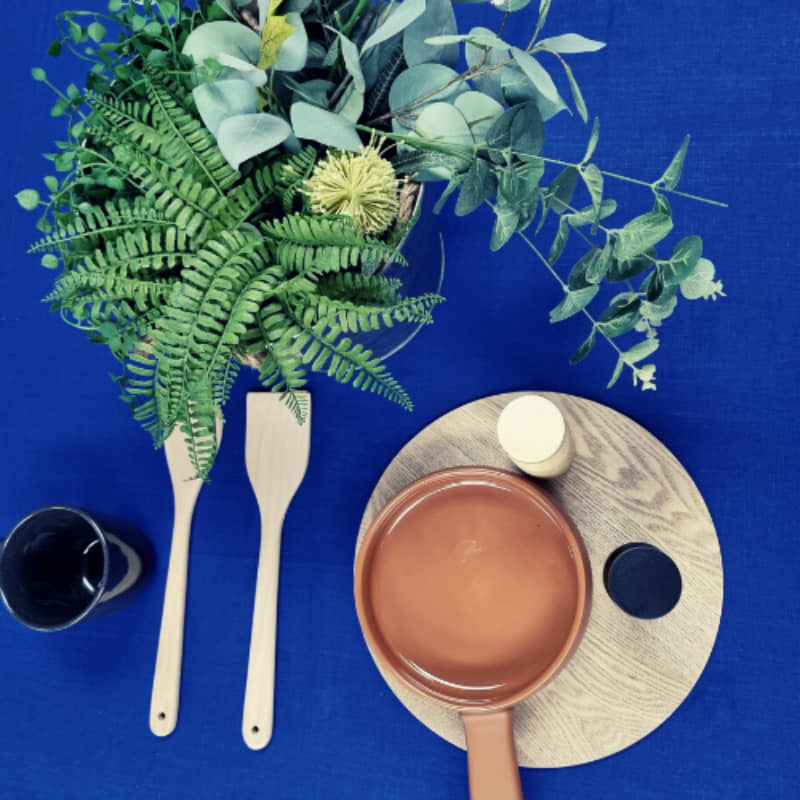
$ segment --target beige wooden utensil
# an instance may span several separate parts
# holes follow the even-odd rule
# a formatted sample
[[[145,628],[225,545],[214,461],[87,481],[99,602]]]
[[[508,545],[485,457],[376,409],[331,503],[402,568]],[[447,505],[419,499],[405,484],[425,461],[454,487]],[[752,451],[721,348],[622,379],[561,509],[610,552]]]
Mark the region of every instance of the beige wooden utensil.
[[[256,750],[266,747],[272,737],[273,723],[278,584],[281,534],[285,513],[305,473],[310,450],[310,397],[303,393],[307,406],[307,419],[301,426],[277,393],[254,392],[247,395],[247,410],[245,456],[247,470],[258,504],[260,513],[261,535],[242,726],[243,739],[249,748]]]
[[[194,508],[204,481],[193,479],[197,471],[191,462],[183,431],[176,429],[166,440],[164,446],[174,496],[174,520],[157,655],[152,689],[150,713],[150,730],[157,736],[168,736],[177,724],[180,690],[185,608],[191,526]],[[217,443],[221,441],[222,421],[217,419]]]

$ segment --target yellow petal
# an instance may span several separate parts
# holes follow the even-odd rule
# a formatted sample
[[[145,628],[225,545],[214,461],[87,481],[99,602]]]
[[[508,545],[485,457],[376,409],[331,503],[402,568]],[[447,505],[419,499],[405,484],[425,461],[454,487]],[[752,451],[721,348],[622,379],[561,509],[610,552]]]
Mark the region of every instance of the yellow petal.
[[[275,13],[282,0],[270,0],[265,23],[262,30],[260,57],[258,64],[259,69],[268,69],[276,63],[278,50],[295,29],[295,28],[286,21],[286,15],[279,15]]]

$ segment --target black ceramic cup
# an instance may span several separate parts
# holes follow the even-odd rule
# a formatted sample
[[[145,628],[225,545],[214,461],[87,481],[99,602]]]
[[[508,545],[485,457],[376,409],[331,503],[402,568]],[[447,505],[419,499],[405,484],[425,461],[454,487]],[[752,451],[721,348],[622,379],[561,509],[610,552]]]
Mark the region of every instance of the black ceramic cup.
[[[131,589],[141,581],[144,565],[141,553],[101,526],[96,519],[80,509],[66,506],[50,506],[33,512],[17,524],[0,546],[0,594],[6,607],[15,618],[29,628],[42,631],[53,631],[66,629],[85,619],[105,613],[117,607],[132,594]]]

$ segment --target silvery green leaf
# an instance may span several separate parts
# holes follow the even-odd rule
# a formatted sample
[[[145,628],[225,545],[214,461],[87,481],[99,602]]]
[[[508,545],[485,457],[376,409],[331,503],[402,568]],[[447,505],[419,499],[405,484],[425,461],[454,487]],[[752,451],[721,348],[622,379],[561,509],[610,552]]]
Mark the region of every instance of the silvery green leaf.
[[[212,83],[201,83],[192,92],[197,109],[203,122],[212,134],[217,136],[220,125],[226,118],[256,113],[258,109],[258,93],[256,87],[245,80],[225,80]]]
[[[503,106],[490,96],[478,91],[467,91],[457,97],[454,102],[455,107],[461,112],[467,121],[474,138],[478,142],[483,142],[493,122],[504,113]]]
[[[543,199],[543,213],[538,227],[539,231],[544,224],[550,209],[554,210],[558,214],[562,214],[567,211],[577,185],[579,174],[577,169],[573,166],[568,166],[561,171],[551,183]]]
[[[291,12],[302,13],[308,9],[315,0],[283,0],[279,8],[280,13],[286,13]]]
[[[334,65],[339,56],[340,48],[340,39],[337,37],[332,43],[322,62],[322,68],[329,68]]]
[[[305,66],[308,55],[308,36],[301,15],[294,12],[286,15],[286,22],[291,25],[294,29],[277,51],[277,60],[273,67],[276,71],[297,72]]]
[[[319,142],[327,146],[352,151],[359,152],[363,149],[363,145],[353,124],[334,113],[301,101],[291,104],[290,115],[293,131],[298,138]]]
[[[492,124],[486,134],[484,145],[492,161],[498,164],[506,163],[510,157],[511,139],[511,128],[515,117],[518,112],[518,107],[513,107],[504,111]]]
[[[617,232],[617,238],[615,250],[615,256],[619,261],[624,261],[642,253],[659,242],[670,233],[673,226],[672,219],[667,215],[657,212],[649,212],[633,219]]]
[[[596,217],[595,209],[590,206],[564,216],[573,227],[580,227],[591,223],[594,224]],[[609,216],[615,212],[617,207],[616,201],[612,199],[606,199],[602,201],[599,217],[601,220]]]
[[[583,255],[575,264],[570,271],[567,282],[570,289],[575,290],[586,287],[587,285],[599,283],[606,274],[611,257],[611,247],[596,246]]]
[[[480,28],[476,28],[472,31],[487,31],[483,32],[464,34],[450,34],[428,37],[424,40],[427,44],[439,46],[444,45],[458,44],[464,42],[482,48],[494,48],[504,50],[508,50],[510,45],[504,41],[487,29]]]
[[[344,92],[336,106],[335,113],[354,124],[358,123],[364,108],[364,95],[363,91],[359,91],[355,84],[351,84]]]
[[[469,40],[481,37],[497,38],[492,31],[483,27],[475,27],[468,34],[465,46],[465,56],[468,67],[473,67],[480,63],[487,52],[487,48],[473,43]],[[500,103],[504,102],[500,71],[500,69],[486,74],[477,76],[471,80],[476,89],[488,95]],[[508,59],[508,47],[499,48],[489,48],[486,65],[491,66],[498,64]]]
[[[225,11],[229,16],[233,18],[235,17],[233,9],[234,5],[233,0],[217,0],[217,5]]]
[[[510,146],[515,155],[523,161],[537,160],[543,148],[545,138],[543,121],[535,101],[529,101],[516,107],[517,112],[513,118],[510,130]]]
[[[490,240],[490,248],[493,252],[499,250],[511,237],[518,229],[520,216],[518,210],[513,206],[499,200],[495,208],[496,217]]]
[[[656,252],[654,248],[650,248],[642,254],[636,256],[629,260],[621,261],[614,259],[611,265],[607,276],[610,281],[615,282],[627,280],[640,274],[653,265],[656,258]]]
[[[647,301],[643,301],[640,308],[642,319],[652,326],[658,326],[667,318],[672,314],[677,306],[677,297],[675,292],[659,297],[659,302],[655,303]]]
[[[589,164],[579,170],[582,179],[591,197],[592,206],[595,211],[595,225],[599,219],[602,201],[603,189],[604,182],[602,173],[596,165]]]
[[[367,39],[364,43],[361,50],[362,54],[366,53],[369,49],[399,33],[425,12],[426,0],[403,0],[387,17]]]
[[[456,82],[446,88],[442,88],[452,80],[458,77],[458,73],[449,67],[437,64],[421,64],[403,71],[397,77],[392,84],[389,94],[389,107],[394,111],[405,108],[419,99],[431,95],[425,102],[430,102],[454,99],[458,95],[468,90],[468,85],[463,81]]]
[[[491,4],[502,11],[509,12],[513,12],[521,9],[527,6],[532,0],[490,0]]]
[[[455,210],[456,215],[463,216],[470,214],[496,192],[496,182],[487,162],[480,158],[476,158],[461,181],[459,195]]]
[[[672,160],[670,164],[658,182],[662,184],[667,190],[675,190],[681,176],[684,162],[691,136],[687,135],[684,139],[678,151]]]
[[[363,74],[361,68],[359,54],[357,46],[348,38],[340,33],[339,36],[341,50],[346,69],[352,78],[355,89],[363,95],[366,87]]]
[[[287,122],[279,117],[262,112],[229,117],[223,120],[218,129],[217,142],[220,150],[233,168],[238,169],[241,163],[255,156],[272,149],[283,142],[291,133],[291,129]]]
[[[622,354],[622,357],[627,364],[634,364],[653,354],[658,348],[660,343],[657,338],[649,338],[638,343]]]
[[[243,60],[224,53],[218,57],[217,61],[224,66],[237,71],[243,79],[247,81],[256,87],[264,86],[267,81],[267,76],[265,71],[260,69],[255,65]]]
[[[591,301],[599,291],[599,286],[592,285],[573,291],[568,291],[560,303],[550,311],[549,318],[551,323],[562,321],[582,311]]]
[[[546,99],[554,103],[563,102],[551,77],[547,71],[531,55],[517,47],[512,47],[511,52],[512,56],[539,93]]]
[[[563,61],[563,67],[568,80],[574,103],[579,114],[584,123],[588,122],[588,110],[584,99],[582,93],[571,69],[567,63]]]
[[[599,139],[599,132],[600,124],[599,117],[595,117],[592,129],[585,153],[581,164],[588,164],[593,156]]]
[[[465,174],[454,174],[451,178],[433,208],[433,214],[439,215],[450,195],[461,185],[465,178]]]
[[[319,42],[310,41],[309,43],[306,67],[310,68],[315,67],[321,67],[324,60],[327,54],[326,48]]]
[[[711,261],[705,258],[700,258],[693,272],[681,282],[680,287],[681,292],[686,299],[692,300],[701,298],[706,299],[716,299],[716,295],[724,295],[722,283],[714,280],[715,272],[715,266]]]
[[[442,102],[435,102],[425,106],[420,113],[416,122],[416,132],[422,137],[462,147],[468,148],[471,156],[474,141],[466,120],[462,114],[450,103]]]
[[[334,82],[323,79],[313,79],[300,83],[292,81],[288,83],[294,94],[295,100],[301,100],[327,109],[330,92],[335,88]]]
[[[590,333],[571,358],[569,363],[573,365],[578,363],[586,357],[594,346],[596,335],[596,330],[593,326]]]
[[[544,121],[548,120],[567,107],[561,98],[556,103],[544,97],[535,87],[520,67],[515,64],[511,64],[503,67],[499,72],[499,76],[503,100],[512,106],[531,100],[536,101]]]
[[[661,263],[661,273],[666,286],[677,285],[691,275],[702,255],[702,239],[697,236],[689,236],[679,241],[668,261]]]
[[[614,297],[608,307],[598,319],[597,326],[606,336],[613,338],[629,331],[635,326],[640,317],[640,310],[641,300],[636,293],[626,292]]]
[[[612,388],[615,385],[622,373],[625,363],[624,359],[620,356],[617,361],[614,370],[610,379],[606,387],[608,389]]]
[[[565,216],[559,219],[557,234],[551,246],[547,259],[548,263],[553,266],[562,254],[568,239],[570,230],[570,226]]]
[[[451,0],[427,0],[425,11],[403,31],[403,50],[406,61],[409,67],[424,63],[438,63],[453,67],[457,64],[459,56],[459,47],[457,42],[432,43],[428,40],[432,37],[449,35],[457,33],[457,26]]]
[[[218,60],[221,55],[226,54],[253,64],[259,61],[261,41],[258,33],[244,25],[231,21],[213,21],[196,27],[186,39],[182,51],[184,55],[191,56],[197,64],[201,64],[208,58]]]
[[[599,50],[607,45],[603,42],[589,39],[578,34],[568,33],[559,36],[542,39],[536,44],[536,49],[545,49],[564,54],[591,52]]]
[[[551,0],[540,0],[537,24],[533,36],[534,41],[537,39],[540,32],[544,26],[551,6]]]
[[[671,206],[669,200],[661,193],[657,191],[654,191],[654,196],[655,194],[653,211],[662,213],[672,217]]]

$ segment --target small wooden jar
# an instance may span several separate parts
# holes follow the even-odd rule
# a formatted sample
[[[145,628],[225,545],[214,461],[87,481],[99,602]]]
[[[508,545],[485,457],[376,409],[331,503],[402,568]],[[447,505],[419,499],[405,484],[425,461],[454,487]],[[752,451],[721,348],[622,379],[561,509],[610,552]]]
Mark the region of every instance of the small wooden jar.
[[[532,476],[539,478],[557,477],[567,471],[574,456],[574,446],[563,415],[557,405],[549,399],[534,393],[515,398],[504,408],[497,420],[497,436],[500,444],[511,459],[521,470]]]

